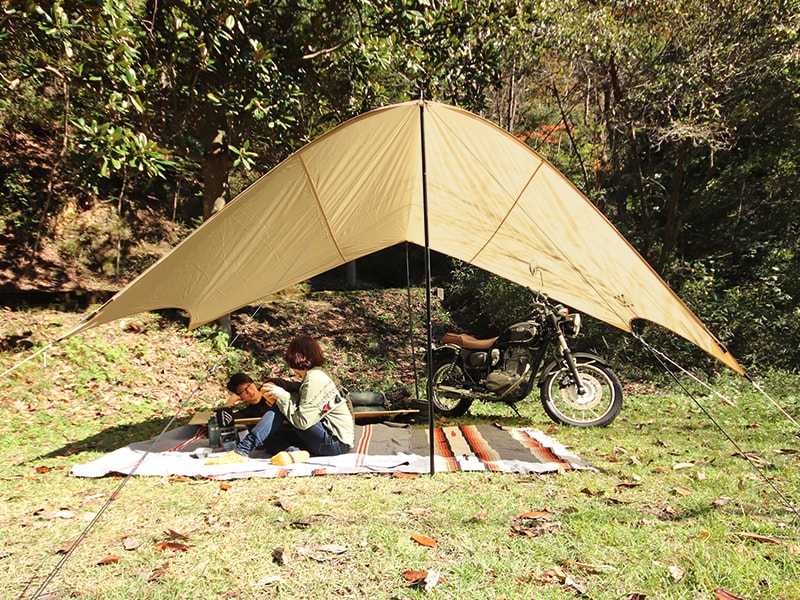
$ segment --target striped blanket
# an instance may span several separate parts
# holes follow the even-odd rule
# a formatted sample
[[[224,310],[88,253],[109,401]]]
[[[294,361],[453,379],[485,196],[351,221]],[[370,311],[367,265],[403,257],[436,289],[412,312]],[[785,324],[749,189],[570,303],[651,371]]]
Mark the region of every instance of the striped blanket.
[[[527,428],[507,428],[489,424],[434,428],[433,433],[434,457],[430,458],[430,431],[395,423],[376,423],[356,426],[356,446],[347,454],[330,457],[312,457],[306,462],[288,466],[273,466],[269,458],[255,452],[248,462],[209,466],[205,461],[215,455],[203,456],[203,449],[209,448],[205,426],[187,425],[168,432],[158,439],[135,443],[107,454],[92,462],[74,465],[69,474],[78,477],[100,477],[112,474],[133,474],[143,476],[178,476],[223,479],[366,473],[430,473],[432,463],[434,472],[483,471],[522,473],[544,473],[593,468],[566,448],[539,430]]]

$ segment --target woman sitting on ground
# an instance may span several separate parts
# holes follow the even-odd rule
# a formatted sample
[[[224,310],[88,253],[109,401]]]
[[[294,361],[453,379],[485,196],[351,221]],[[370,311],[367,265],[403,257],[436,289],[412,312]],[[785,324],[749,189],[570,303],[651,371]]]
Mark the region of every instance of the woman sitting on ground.
[[[274,383],[266,383],[261,391],[268,408],[258,422],[232,452],[242,457],[249,457],[252,451],[263,447],[273,455],[281,450],[301,448],[316,456],[331,456],[348,452],[354,444],[355,425],[352,408],[348,399],[344,398],[332,379],[322,368],[324,357],[322,350],[315,339],[305,334],[291,340],[285,356],[288,365],[301,380],[296,391],[291,391]],[[291,426],[287,429],[282,429],[284,418]]]

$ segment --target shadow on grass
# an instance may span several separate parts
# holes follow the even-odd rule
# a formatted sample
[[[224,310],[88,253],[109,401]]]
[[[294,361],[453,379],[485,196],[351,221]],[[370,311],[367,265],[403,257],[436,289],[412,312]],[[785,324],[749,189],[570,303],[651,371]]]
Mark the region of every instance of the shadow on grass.
[[[45,454],[42,454],[31,460],[38,460],[56,458],[70,457],[86,452],[108,453],[133,443],[146,441],[159,435],[169,422],[170,418],[160,418],[111,427],[103,430],[84,439],[68,443]],[[171,429],[185,424],[189,419],[178,419]]]

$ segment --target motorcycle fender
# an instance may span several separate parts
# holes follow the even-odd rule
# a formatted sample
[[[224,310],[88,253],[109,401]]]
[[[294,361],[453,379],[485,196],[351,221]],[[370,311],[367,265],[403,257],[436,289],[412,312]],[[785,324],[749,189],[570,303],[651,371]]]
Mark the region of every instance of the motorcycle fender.
[[[452,359],[460,352],[460,347],[456,345],[452,344],[444,344],[444,345],[433,348],[432,355],[434,363],[441,359],[446,358]]]
[[[596,362],[606,367],[611,368],[610,364],[606,360],[594,354],[583,352],[576,352],[572,354],[574,360],[578,361],[579,359],[583,359],[583,362],[592,361]],[[538,383],[539,387],[541,387],[549,373],[559,365],[560,361],[558,360],[553,360],[544,368],[539,378]]]

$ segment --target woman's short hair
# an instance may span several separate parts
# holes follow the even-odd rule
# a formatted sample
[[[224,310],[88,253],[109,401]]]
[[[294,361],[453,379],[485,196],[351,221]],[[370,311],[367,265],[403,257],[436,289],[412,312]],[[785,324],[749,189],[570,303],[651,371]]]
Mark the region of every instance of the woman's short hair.
[[[285,357],[287,363],[291,368],[296,369],[307,370],[324,364],[324,356],[321,348],[317,341],[312,337],[307,335],[300,335],[292,339],[287,349]]]
[[[249,376],[244,373],[239,372],[231,376],[227,384],[227,389],[232,393],[236,394],[240,387],[244,384],[254,383],[253,379]]]

